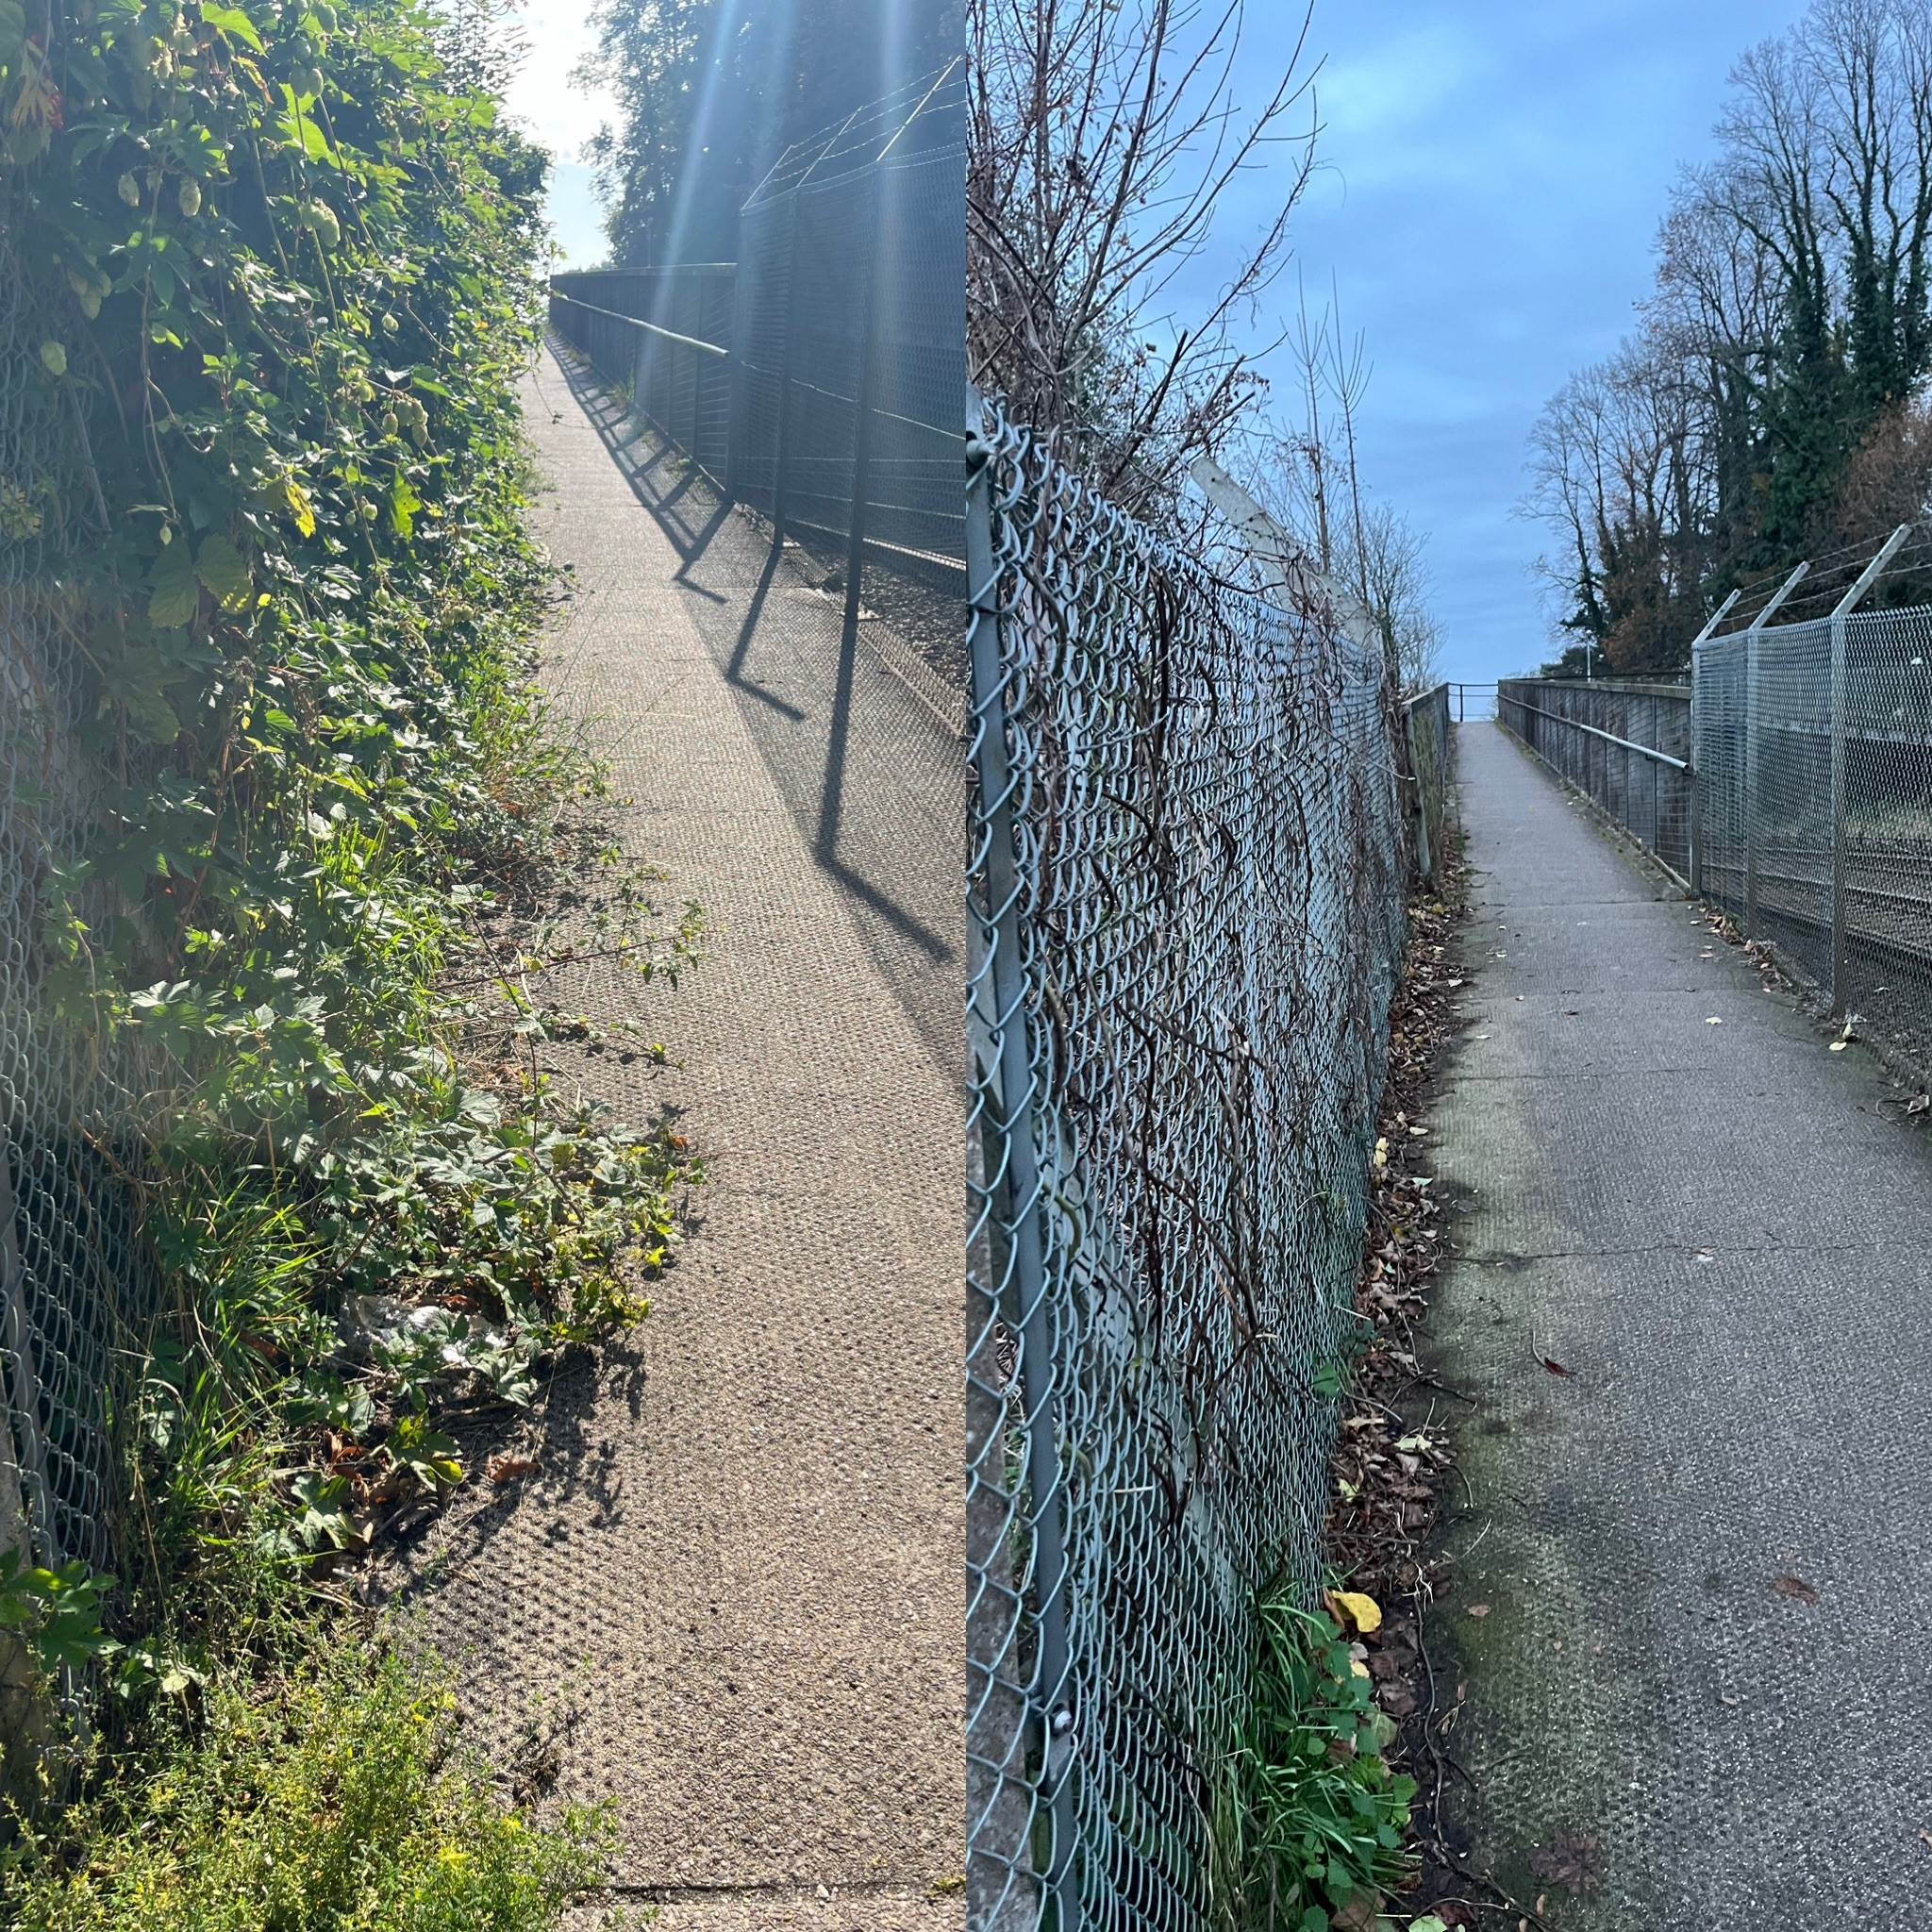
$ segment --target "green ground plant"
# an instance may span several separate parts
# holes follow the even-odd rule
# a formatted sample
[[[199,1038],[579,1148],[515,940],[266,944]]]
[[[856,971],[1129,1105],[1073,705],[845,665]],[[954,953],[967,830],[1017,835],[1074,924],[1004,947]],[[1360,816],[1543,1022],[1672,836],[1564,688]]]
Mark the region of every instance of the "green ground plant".
[[[275,1794],[325,1774],[328,1733],[415,1696],[401,1664],[352,1646],[347,1661],[301,1667],[291,1616],[327,1651],[349,1641],[313,1623],[336,1568],[465,1476],[451,1418],[530,1402],[558,1359],[638,1320],[693,1169],[680,1139],[562,1103],[540,1067],[543,1042],[586,1029],[553,993],[566,969],[675,974],[696,949],[696,909],[660,920],[646,878],[613,849],[596,763],[536,688],[530,644],[551,588],[522,517],[530,484],[515,394],[540,324],[541,156],[501,122],[488,13],[402,0],[0,0],[0,274],[14,275],[25,465],[0,450],[0,582],[65,653],[46,726],[71,739],[99,797],[80,850],[52,850],[39,875],[44,1017],[120,1097],[106,1152],[143,1231],[109,1394],[124,1482],[114,1579],[19,1565],[0,1581],[3,1618],[47,1668],[93,1660],[91,1752],[23,1806],[16,1907],[31,1924],[534,1924],[440,1879],[481,1790],[432,1752],[391,1768],[431,1821],[383,1841],[425,1888],[421,1911],[382,1890],[301,1919],[267,1877]],[[570,1845],[504,1827],[524,1850],[502,1873],[565,1874]],[[136,1824],[151,1842],[103,1878],[99,1846]],[[363,1828],[341,1785],[341,1828]]]
[[[1249,1688],[1251,1702],[1242,1732],[1223,1757],[1210,1786],[1211,1896],[1220,1932],[1330,1932],[1330,1927],[1373,1927],[1381,1898],[1401,1889],[1411,1874],[1405,1843],[1414,1780],[1391,1770],[1386,1755],[1394,1740],[1395,1724],[1374,1705],[1370,1679],[1357,1670],[1350,1644],[1328,1616],[1298,1607],[1290,1590],[1277,1587],[1258,1593],[1255,1606],[1257,1639]]]
[[[610,1833],[607,1817],[572,1812],[558,1830],[537,1830],[496,1800],[486,1773],[457,1746],[448,1685],[393,1654],[338,1641],[298,1658],[258,1689],[225,1685],[211,1691],[193,1720],[160,1728],[138,1765],[98,1778],[66,1818],[59,1846],[17,1845],[10,1873],[11,1923],[23,1932],[532,1932],[552,1923],[558,1906],[595,1878]]]

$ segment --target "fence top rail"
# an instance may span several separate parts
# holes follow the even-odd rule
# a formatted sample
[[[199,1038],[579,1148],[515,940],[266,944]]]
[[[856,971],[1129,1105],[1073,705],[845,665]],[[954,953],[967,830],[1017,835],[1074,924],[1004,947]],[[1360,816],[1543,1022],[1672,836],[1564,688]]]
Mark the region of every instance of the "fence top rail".
[[[1418,688],[1404,694],[1401,701],[1405,707],[1411,708],[1427,703],[1447,692],[1453,686],[1450,680],[1439,680],[1433,684]]]
[[[731,351],[723,346],[678,333],[632,316],[587,303],[553,288],[549,298],[608,318],[704,354],[728,359]]]
[[[1619,694],[1670,697],[1688,701],[1691,689],[1688,682],[1639,679],[1522,676],[1498,680],[1498,687],[1533,686],[1541,689],[1563,691],[1600,691]]]
[[[557,282],[564,280],[614,277],[670,277],[698,275],[722,276],[736,274],[736,262],[705,262],[644,267],[605,267],[557,271],[549,277],[553,290]]]
[[[1531,711],[1574,729],[1636,753],[1676,770],[1688,773],[1690,769],[1689,760],[1676,758],[1659,750],[1582,723],[1562,713],[1549,710],[1513,695],[1508,701],[1520,708]]]

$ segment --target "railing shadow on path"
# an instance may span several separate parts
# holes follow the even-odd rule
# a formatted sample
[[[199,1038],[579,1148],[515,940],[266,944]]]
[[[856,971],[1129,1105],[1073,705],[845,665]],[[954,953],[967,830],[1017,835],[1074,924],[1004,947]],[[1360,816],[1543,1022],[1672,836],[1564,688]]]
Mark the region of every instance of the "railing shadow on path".
[[[860,649],[865,626],[880,620],[843,598],[841,582],[815,583],[813,559],[713,491],[708,480],[566,351],[551,359],[633,493],[676,553],[680,563],[667,581],[693,600],[688,609],[732,691],[746,700],[755,736],[816,864],[838,881],[855,904],[874,950],[935,1055],[950,1066],[958,1062],[957,970],[964,953],[955,890],[963,753],[878,651]]]

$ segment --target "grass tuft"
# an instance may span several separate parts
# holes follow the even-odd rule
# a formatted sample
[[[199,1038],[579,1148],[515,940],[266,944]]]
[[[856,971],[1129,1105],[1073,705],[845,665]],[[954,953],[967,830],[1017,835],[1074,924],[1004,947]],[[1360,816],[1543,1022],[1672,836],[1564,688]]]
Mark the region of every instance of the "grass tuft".
[[[1358,1672],[1350,1645],[1328,1616],[1300,1608],[1283,1589],[1262,1592],[1254,1606],[1257,1631],[1247,1726],[1221,1762],[1211,1789],[1209,1879],[1216,1932],[1330,1932],[1331,1927],[1371,1926],[1382,1896],[1400,1890],[1410,1875],[1405,1840],[1415,1781],[1391,1770],[1387,1755],[1395,1736],[1394,1723],[1374,1704],[1370,1678]]]

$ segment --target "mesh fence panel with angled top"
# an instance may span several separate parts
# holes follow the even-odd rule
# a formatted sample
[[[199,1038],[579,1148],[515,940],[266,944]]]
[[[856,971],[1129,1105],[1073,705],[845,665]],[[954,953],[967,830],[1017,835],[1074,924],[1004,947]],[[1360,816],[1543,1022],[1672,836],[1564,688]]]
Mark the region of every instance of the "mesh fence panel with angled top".
[[[1320,611],[1295,615],[1235,590],[1097,498],[1034,440],[989,408],[968,451],[974,791],[971,848],[968,1629],[969,1924],[976,1930],[1207,1928],[1215,1790],[1248,1718],[1257,1591],[1286,1578],[1309,1600],[1317,1588],[1339,1368],[1350,1332],[1407,865],[1383,664]]]
[[[137,1238],[136,1191],[125,1171],[133,1080],[114,1040],[61,1011],[49,883],[81,872],[98,826],[100,782],[81,733],[92,705],[79,641],[85,621],[62,565],[81,544],[100,541],[83,458],[85,433],[73,386],[48,379],[24,316],[23,276],[11,258],[12,197],[24,192],[0,170],[0,1379],[7,1430],[0,1440],[0,1546],[26,1536],[39,1561],[111,1565],[112,1386],[146,1264]],[[105,920],[114,911],[104,896],[95,910]]]
[[[784,152],[741,211],[738,263],[558,275],[552,279],[552,327],[611,384],[631,384],[635,409],[663,438],[821,564],[826,587],[843,591],[856,622],[861,600],[944,657],[960,682],[961,530],[958,416],[964,387],[964,78],[958,61]]]
[[[1809,618],[1713,637],[1697,653],[1695,750],[1702,834],[1699,883],[1747,937],[1766,942],[1831,1006],[1920,1073],[1932,1073],[1932,606]]]

